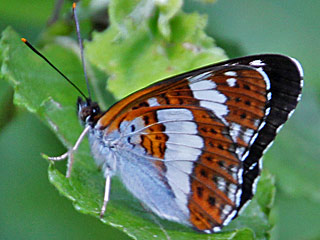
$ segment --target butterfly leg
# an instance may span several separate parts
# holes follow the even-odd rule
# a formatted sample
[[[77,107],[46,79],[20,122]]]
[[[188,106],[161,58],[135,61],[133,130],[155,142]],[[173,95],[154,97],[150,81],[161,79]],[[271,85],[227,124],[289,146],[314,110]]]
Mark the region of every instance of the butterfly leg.
[[[101,209],[100,216],[100,218],[103,218],[104,214],[105,213],[107,204],[109,200],[110,186],[111,179],[110,175],[107,175],[106,178],[105,187],[104,198],[103,205]]]
[[[76,142],[72,149],[65,153],[60,156],[56,157],[48,157],[49,160],[54,161],[60,161],[65,159],[68,158],[68,163],[66,177],[69,178],[71,174],[72,167],[74,160],[73,156],[73,152],[75,152],[78,148],[80,144],[84,138],[85,136],[88,132],[90,128],[90,126],[87,126],[82,132]]]

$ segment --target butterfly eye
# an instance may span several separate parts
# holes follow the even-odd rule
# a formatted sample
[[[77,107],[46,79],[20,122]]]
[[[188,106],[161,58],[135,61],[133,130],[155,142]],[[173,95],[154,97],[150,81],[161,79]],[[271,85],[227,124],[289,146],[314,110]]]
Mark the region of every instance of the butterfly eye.
[[[96,103],[91,103],[93,104],[92,107],[92,115],[96,116],[96,115],[100,113],[100,108],[98,104]]]

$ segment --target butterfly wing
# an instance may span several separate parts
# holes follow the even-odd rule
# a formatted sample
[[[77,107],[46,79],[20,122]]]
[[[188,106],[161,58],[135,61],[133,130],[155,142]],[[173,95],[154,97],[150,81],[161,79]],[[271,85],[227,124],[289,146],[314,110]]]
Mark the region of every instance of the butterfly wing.
[[[252,198],[261,167],[260,159],[263,153],[273,140],[277,132],[293,111],[299,101],[302,85],[302,71],[300,65],[293,59],[280,55],[257,55],[232,60],[202,68],[161,81],[130,95],[110,108],[100,119],[96,127],[108,138],[115,136],[114,152],[118,163],[117,169],[126,187],[147,206],[161,217],[188,225],[207,232],[218,231],[235,217],[243,206]]]

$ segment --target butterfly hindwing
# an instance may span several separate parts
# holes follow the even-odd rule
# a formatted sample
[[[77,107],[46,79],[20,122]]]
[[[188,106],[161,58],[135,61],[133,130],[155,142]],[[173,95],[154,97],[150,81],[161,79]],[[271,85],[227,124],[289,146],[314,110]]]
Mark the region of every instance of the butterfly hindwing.
[[[218,231],[235,217],[239,211],[252,197],[261,166],[259,161],[263,153],[273,140],[277,131],[289,117],[300,97],[302,79],[299,65],[292,59],[279,55],[256,55],[232,60],[199,69],[161,81],[132,94],[114,105],[102,116],[97,125],[106,137],[117,134],[116,156],[123,165],[122,170],[131,173],[123,176],[126,187],[138,198],[161,217],[189,225],[206,232]],[[136,185],[128,179],[128,175],[145,186]],[[133,161],[137,167],[134,172],[128,168]],[[168,211],[168,207],[176,209]]]

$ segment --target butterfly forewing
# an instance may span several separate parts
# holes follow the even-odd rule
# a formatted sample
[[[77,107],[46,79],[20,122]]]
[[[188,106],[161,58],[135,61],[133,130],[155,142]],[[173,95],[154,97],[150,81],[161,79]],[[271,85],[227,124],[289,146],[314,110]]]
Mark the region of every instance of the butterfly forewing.
[[[259,55],[232,60],[206,67],[156,83],[129,96],[111,107],[99,121],[97,125],[105,137],[116,136],[116,156],[120,166],[118,171],[127,188],[148,207],[161,217],[192,226],[199,230],[210,232],[219,230],[237,215],[242,206],[253,197],[256,180],[260,173],[260,159],[263,152],[273,140],[279,127],[286,121],[300,98],[302,78],[300,68],[294,60],[280,55]],[[137,167],[133,171],[131,164]]]

